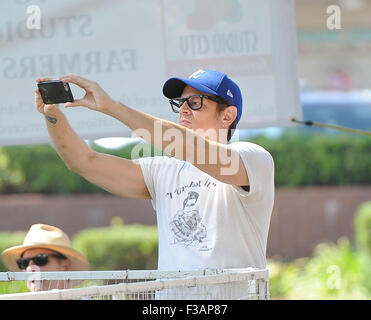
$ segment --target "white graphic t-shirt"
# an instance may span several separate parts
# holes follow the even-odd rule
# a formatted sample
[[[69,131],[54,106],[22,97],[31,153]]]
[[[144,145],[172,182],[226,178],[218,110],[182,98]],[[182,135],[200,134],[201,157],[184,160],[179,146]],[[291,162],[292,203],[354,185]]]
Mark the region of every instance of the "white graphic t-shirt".
[[[247,171],[250,183],[250,190],[246,191],[240,187],[223,183],[210,176],[189,163],[172,157],[161,156],[142,158],[134,160],[140,164],[148,190],[152,198],[152,204],[156,212],[159,236],[159,253],[158,270],[185,270],[209,268],[245,268],[249,267],[266,268],[266,249],[270,219],[273,207],[274,197],[274,163],[270,154],[263,147],[247,142],[236,142],[229,145],[234,149],[238,151]]]

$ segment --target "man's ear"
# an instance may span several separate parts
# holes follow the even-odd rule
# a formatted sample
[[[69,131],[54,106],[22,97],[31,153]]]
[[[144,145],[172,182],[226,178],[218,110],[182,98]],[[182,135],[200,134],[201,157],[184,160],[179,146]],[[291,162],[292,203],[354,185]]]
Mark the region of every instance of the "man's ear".
[[[227,128],[232,124],[237,117],[237,107],[235,106],[229,106],[223,110],[222,119],[224,126]]]

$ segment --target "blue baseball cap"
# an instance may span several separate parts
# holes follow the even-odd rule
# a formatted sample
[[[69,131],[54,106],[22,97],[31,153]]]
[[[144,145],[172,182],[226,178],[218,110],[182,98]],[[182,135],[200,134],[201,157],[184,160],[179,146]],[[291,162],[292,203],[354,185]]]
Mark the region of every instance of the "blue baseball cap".
[[[188,79],[184,79],[176,77],[171,78],[166,81],[163,87],[163,93],[168,99],[180,97],[186,85],[187,85],[199,91],[215,95],[229,101],[232,105],[237,107],[237,124],[242,116],[242,97],[241,92],[237,84],[233,81],[225,74],[214,70],[206,69],[200,69],[193,73]]]

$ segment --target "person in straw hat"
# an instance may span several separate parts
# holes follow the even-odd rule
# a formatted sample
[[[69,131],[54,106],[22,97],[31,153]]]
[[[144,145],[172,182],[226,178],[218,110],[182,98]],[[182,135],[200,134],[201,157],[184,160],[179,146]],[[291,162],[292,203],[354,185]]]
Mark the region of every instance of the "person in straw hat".
[[[89,270],[89,263],[83,255],[71,247],[71,242],[68,236],[60,229],[56,227],[44,224],[33,224],[30,228],[24,240],[23,244],[9,248],[3,251],[1,255],[4,265],[11,271],[43,272],[44,271],[72,271]],[[28,288],[32,291],[42,291],[54,289],[62,289],[71,287],[71,281],[39,281],[31,280],[27,282]]]

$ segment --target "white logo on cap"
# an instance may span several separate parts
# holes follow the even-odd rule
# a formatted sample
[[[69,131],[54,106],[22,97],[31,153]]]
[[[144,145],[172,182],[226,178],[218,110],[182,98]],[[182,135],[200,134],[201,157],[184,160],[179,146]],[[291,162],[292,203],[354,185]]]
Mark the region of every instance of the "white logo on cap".
[[[193,78],[197,79],[198,78],[202,75],[201,74],[205,73],[206,71],[202,69],[199,69],[199,70],[193,73],[189,78]]]
[[[232,92],[228,89],[227,94],[229,96],[232,98],[233,98],[233,96]]]

